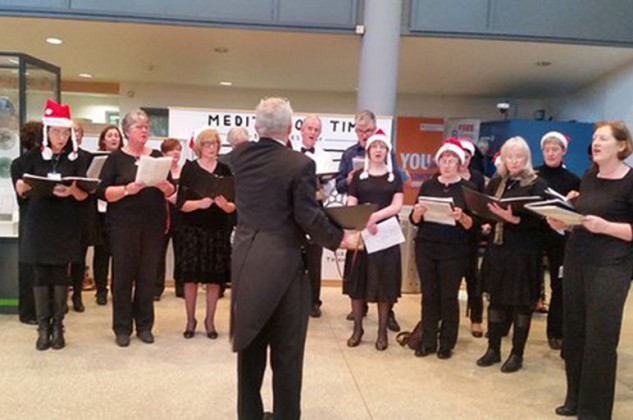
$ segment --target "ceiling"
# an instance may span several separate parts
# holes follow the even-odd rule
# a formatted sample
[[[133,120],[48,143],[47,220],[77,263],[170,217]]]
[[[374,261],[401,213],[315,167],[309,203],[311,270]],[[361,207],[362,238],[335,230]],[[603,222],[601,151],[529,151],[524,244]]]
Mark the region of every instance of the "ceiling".
[[[143,82],[215,86],[222,81],[231,81],[234,87],[291,90],[311,90],[341,92],[353,92],[357,85],[361,36],[295,32],[189,27],[125,23],[2,17],[0,21],[0,37],[3,51],[23,52],[62,67],[63,81],[78,81],[80,72],[94,75],[92,82]],[[415,37],[401,37],[398,92],[409,94],[494,96],[537,98],[569,94],[614,70],[633,61],[633,49],[525,42]],[[46,44],[45,39],[51,36],[60,38],[65,42],[58,46]],[[540,61],[548,61],[552,64],[545,67],[535,65]]]

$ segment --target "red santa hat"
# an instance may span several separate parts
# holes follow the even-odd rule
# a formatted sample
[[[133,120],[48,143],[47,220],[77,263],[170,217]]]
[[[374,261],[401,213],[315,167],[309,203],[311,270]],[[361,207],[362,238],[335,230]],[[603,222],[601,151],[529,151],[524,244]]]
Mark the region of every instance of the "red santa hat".
[[[501,151],[497,151],[492,157],[491,162],[496,166],[494,167],[499,167],[499,166],[501,163]]]
[[[544,146],[545,141],[549,139],[553,139],[558,140],[563,148],[563,149],[567,150],[569,144],[571,140],[569,136],[566,135],[556,131],[551,131],[547,133],[541,138],[540,144],[541,148],[541,150]]]
[[[382,129],[378,129],[367,141],[365,148],[366,152],[363,171],[360,176],[360,179],[367,179],[369,175],[368,171],[369,161],[368,153],[371,145],[376,142],[379,141],[385,144],[388,150],[386,160],[387,169],[389,173],[388,180],[390,182],[394,181],[393,167],[391,157],[391,149],[392,147],[390,139]]]
[[[468,138],[459,138],[458,140],[461,146],[464,150],[469,152],[472,157],[475,153],[475,146],[473,142]]]
[[[465,160],[465,153],[460,141],[452,137],[445,140],[438,150],[435,155],[435,160],[437,164],[441,155],[445,152],[451,152],[455,154],[459,159],[461,164],[464,164]]]
[[[42,156],[44,160],[51,160],[53,153],[49,146],[48,137],[48,127],[62,127],[71,129],[71,136],[73,151],[69,154],[68,159],[72,161],[78,157],[77,149],[78,150],[77,142],[70,113],[70,107],[67,105],[59,104],[49,99],[48,98],[42,119],[43,127],[43,142],[41,148]]]

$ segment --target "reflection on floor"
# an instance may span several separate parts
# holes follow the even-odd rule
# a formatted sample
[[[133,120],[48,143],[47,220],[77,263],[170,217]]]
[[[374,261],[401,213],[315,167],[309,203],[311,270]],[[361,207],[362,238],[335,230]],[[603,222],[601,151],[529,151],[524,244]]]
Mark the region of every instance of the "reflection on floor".
[[[185,321],[183,301],[174,297],[172,289],[168,289],[161,301],[156,303],[156,344],[147,345],[134,338],[129,348],[117,348],[110,328],[111,306],[96,306],[90,292],[85,292],[86,312],[79,314],[71,312],[66,318],[67,346],[64,350],[39,352],[34,349],[36,328],[19,323],[16,316],[0,315],[0,408],[4,419],[140,419],[236,419],[236,362],[228,341],[228,297],[220,301],[216,323],[221,337],[213,342],[200,329],[194,339],[186,340],[182,337]],[[375,307],[371,308],[366,320],[364,341],[358,348],[348,348],[345,343],[351,332],[351,322],[345,320],[350,304],[337,288],[328,287],[323,290],[323,318],[310,320],[305,362],[303,396],[303,419],[509,419],[555,419],[554,408],[563,402],[565,387],[563,363],[557,353],[548,348],[545,333],[545,315],[535,315],[522,370],[514,374],[502,374],[498,367],[478,368],[474,361],[485,352],[486,340],[471,337],[467,320],[462,316],[458,345],[451,360],[440,360],[432,355],[421,360],[396,343],[394,334],[390,334],[390,347],[384,353],[374,350],[377,325]],[[614,419],[633,419],[633,311],[628,304],[620,347]],[[397,316],[404,329],[411,329],[419,317],[419,295],[405,295],[396,307]],[[271,407],[270,375],[267,371],[263,394],[267,409]],[[510,339],[505,339],[501,348],[505,357],[510,352]],[[199,322],[205,317],[202,305],[197,313]],[[205,301],[200,294],[199,306]]]

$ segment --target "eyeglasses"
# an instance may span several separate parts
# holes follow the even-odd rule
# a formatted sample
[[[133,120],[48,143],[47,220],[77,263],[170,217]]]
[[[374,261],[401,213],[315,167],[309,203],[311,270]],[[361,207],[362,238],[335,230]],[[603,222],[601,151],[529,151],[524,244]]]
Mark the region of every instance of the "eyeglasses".
[[[454,166],[458,164],[460,160],[454,157],[449,157],[447,158],[440,158],[438,162],[439,165]]]

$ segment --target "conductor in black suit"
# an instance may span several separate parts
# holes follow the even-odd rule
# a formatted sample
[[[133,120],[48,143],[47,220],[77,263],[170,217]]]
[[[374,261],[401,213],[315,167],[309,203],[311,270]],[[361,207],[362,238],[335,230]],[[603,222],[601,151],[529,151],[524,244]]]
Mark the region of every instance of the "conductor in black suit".
[[[300,401],[303,360],[311,293],[310,285],[305,276],[302,247],[306,232],[318,244],[333,250],[340,245],[344,235],[342,230],[331,224],[316,201],[315,164],[310,158],[285,147],[292,123],[292,109],[286,99],[270,98],[261,101],[256,110],[256,131],[261,139],[256,143],[249,143],[234,151],[233,163],[236,197],[239,219],[233,245],[232,272],[231,330],[234,350],[238,353],[238,419],[259,419],[263,418],[263,405],[260,392],[266,365],[267,351],[269,346],[273,380],[273,407],[275,419],[300,419]]]

